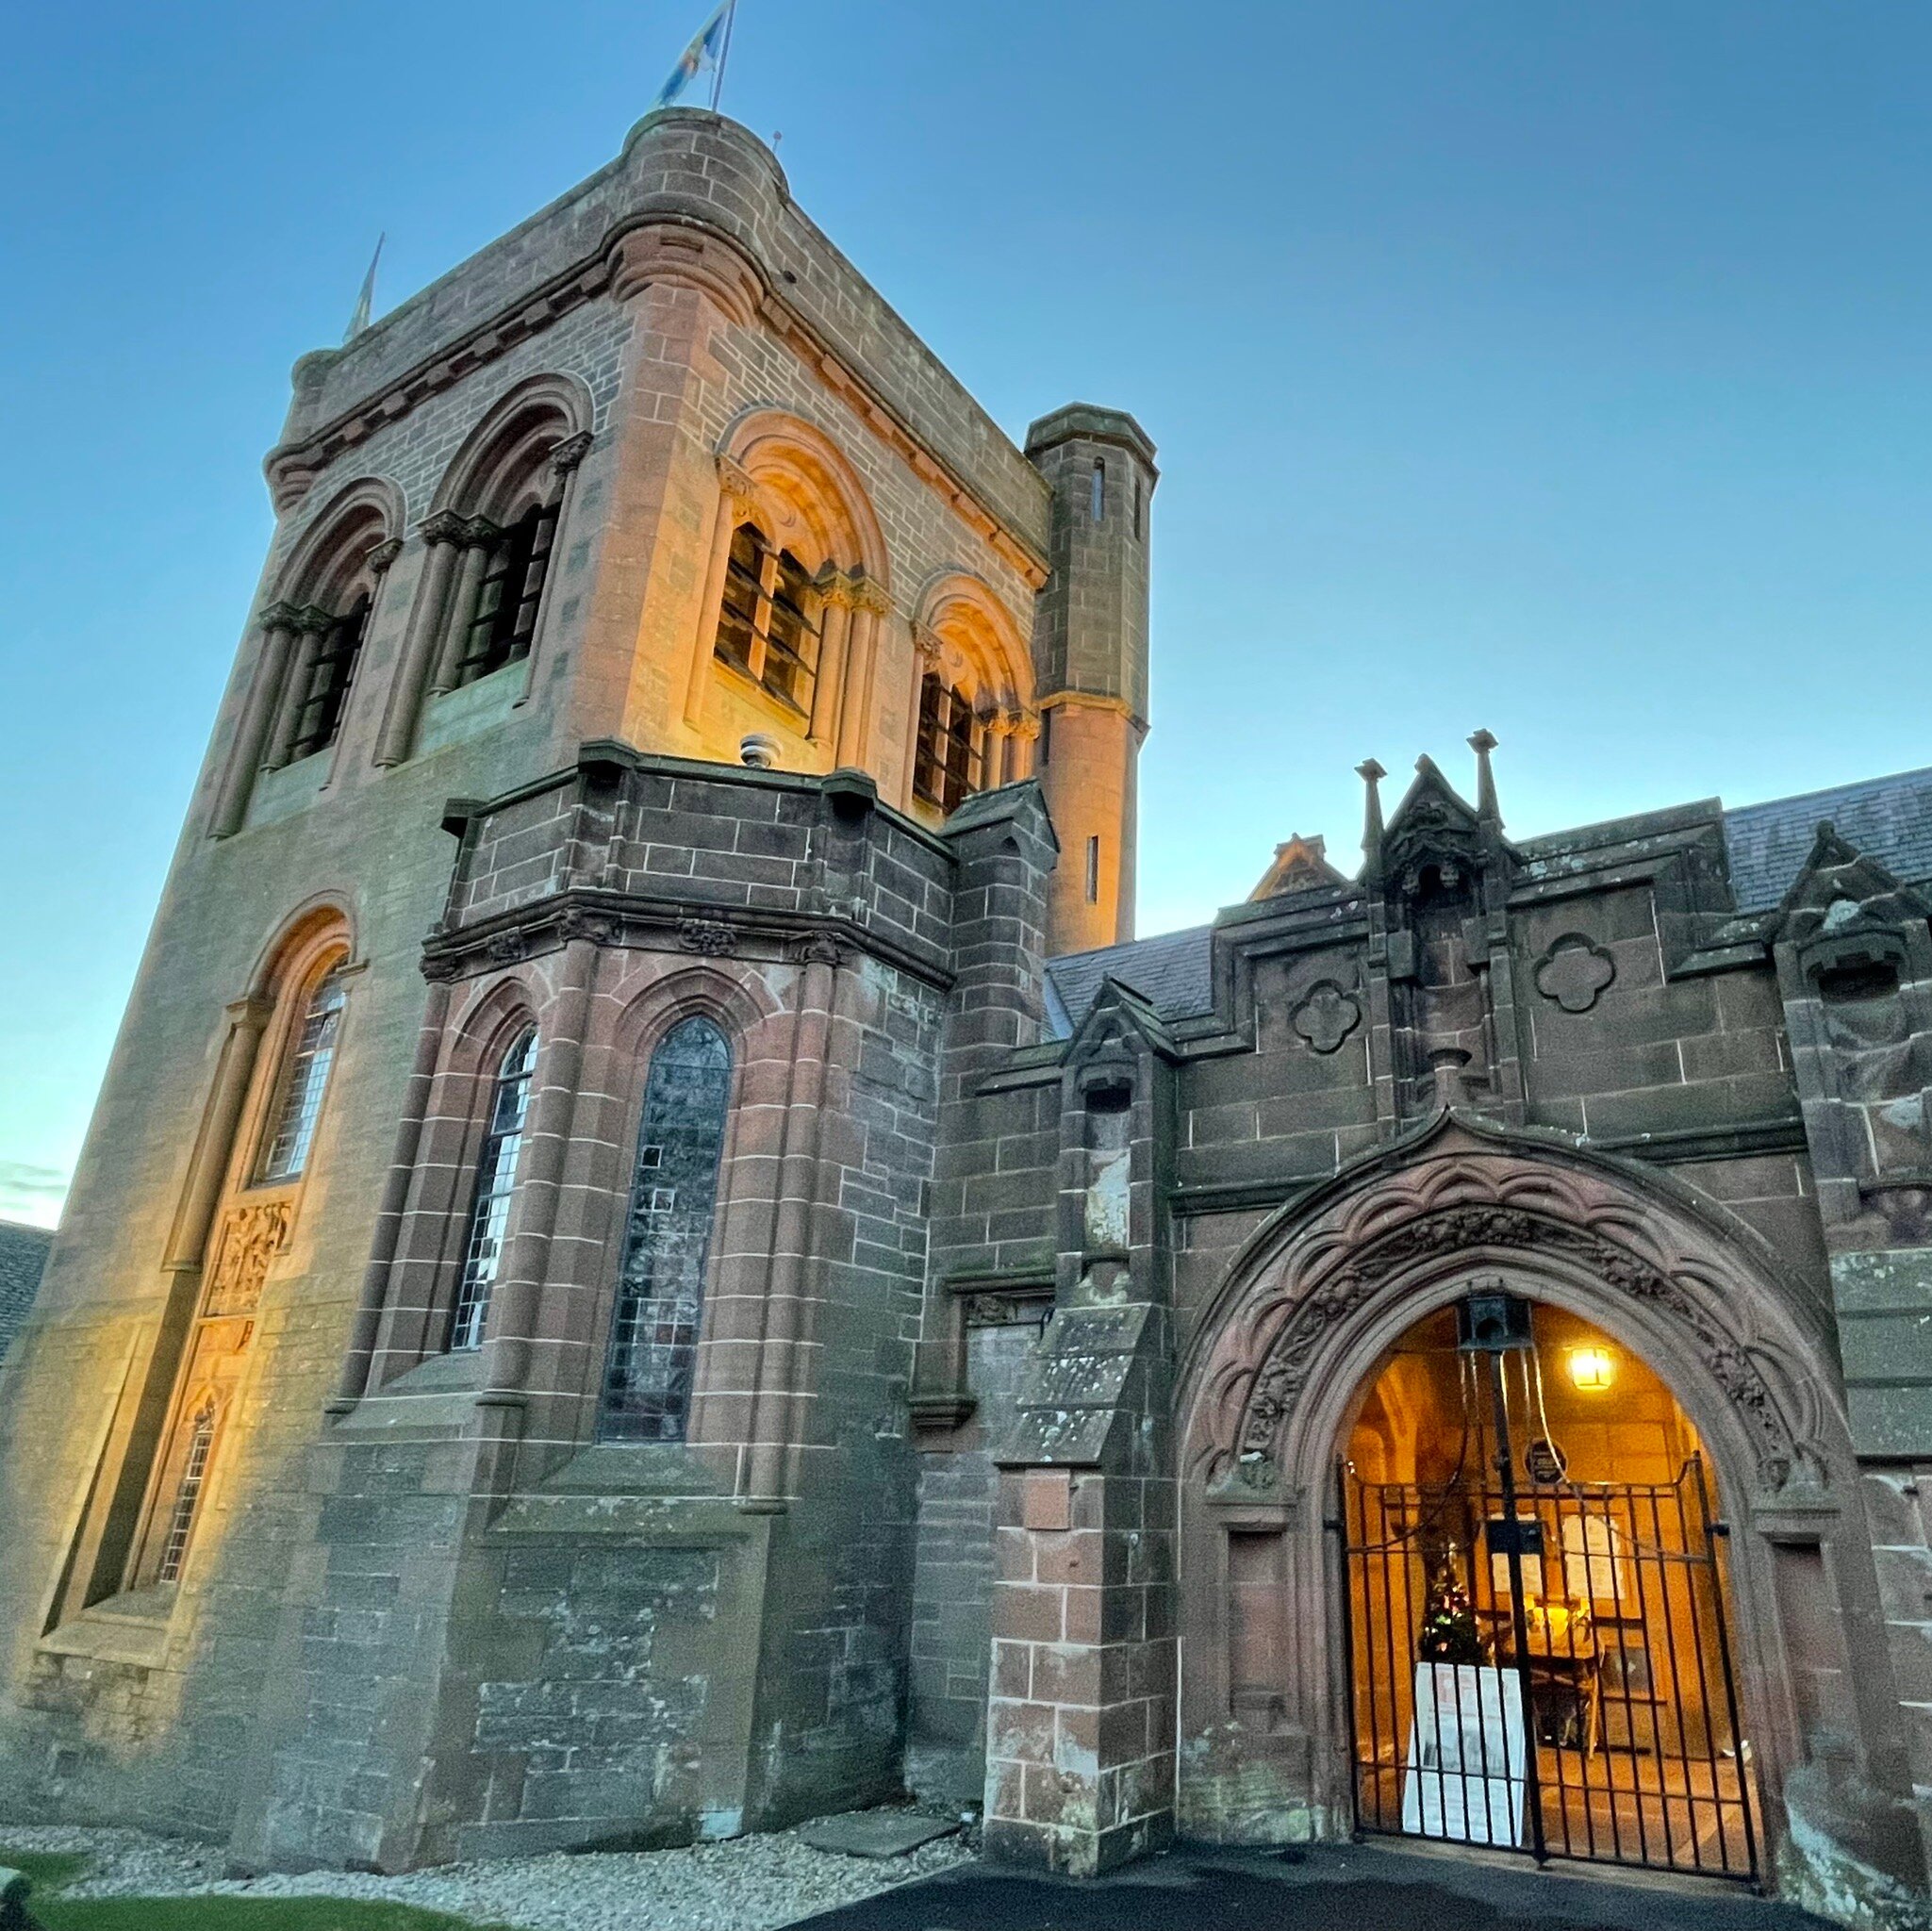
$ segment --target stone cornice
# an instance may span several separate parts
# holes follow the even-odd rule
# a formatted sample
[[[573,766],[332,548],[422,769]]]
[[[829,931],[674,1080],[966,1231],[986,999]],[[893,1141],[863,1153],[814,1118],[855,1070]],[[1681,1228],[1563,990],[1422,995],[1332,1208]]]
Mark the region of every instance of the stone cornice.
[[[1048,559],[1023,534],[1012,528],[950,465],[929,450],[882,395],[824,339],[768,279],[759,265],[724,233],[687,216],[660,214],[629,220],[608,231],[593,253],[378,388],[368,399],[298,440],[272,449],[263,465],[276,513],[283,516],[299,503],[322,470],[339,457],[592,299],[607,292],[620,301],[658,284],[699,288],[744,326],[759,319],[835,394],[1036,591],[1050,574]]]
[[[853,952],[870,955],[944,992],[955,978],[943,953],[909,946],[842,915],[719,906],[711,902],[576,887],[470,923],[432,933],[423,946],[421,971],[432,981],[473,976],[558,949],[575,937],[609,947],[785,963]]]

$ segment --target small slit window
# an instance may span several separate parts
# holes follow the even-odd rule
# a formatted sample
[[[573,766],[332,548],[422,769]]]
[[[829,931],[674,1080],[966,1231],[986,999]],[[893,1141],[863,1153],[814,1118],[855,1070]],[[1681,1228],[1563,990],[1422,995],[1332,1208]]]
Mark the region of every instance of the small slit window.
[[[1090,515],[1092,522],[1098,523],[1104,520],[1105,510],[1106,482],[1104,460],[1096,456],[1093,463],[1091,480]]]
[[[754,524],[746,521],[734,532],[714,651],[716,657],[756,683],[768,694],[801,716],[809,716],[818,666],[819,634],[811,573],[791,553],[774,549]]]
[[[534,1030],[525,1032],[504,1055],[492,1085],[490,1111],[478,1161],[475,1185],[447,1346],[450,1351],[469,1351],[482,1345],[491,1293],[499,1273],[523,1137],[536,1059],[537,1035]]]
[[[1099,895],[1100,870],[1100,843],[1098,835],[1090,835],[1086,841],[1085,897],[1089,904],[1098,903]]]
[[[311,994],[282,1077],[272,1131],[261,1165],[258,1179],[265,1184],[290,1181],[305,1169],[336,1048],[346,994],[340,967],[323,976]]]

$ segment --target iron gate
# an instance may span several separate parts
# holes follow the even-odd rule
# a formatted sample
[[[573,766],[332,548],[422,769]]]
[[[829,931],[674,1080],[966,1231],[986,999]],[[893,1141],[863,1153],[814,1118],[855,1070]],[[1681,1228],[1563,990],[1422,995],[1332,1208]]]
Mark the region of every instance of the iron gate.
[[[1758,1842],[1748,1744],[1741,1738],[1719,1543],[1701,1461],[1693,1456],[1669,1485],[1571,1484],[1555,1466],[1522,1486],[1461,1475],[1443,1486],[1367,1482],[1337,1467],[1346,1668],[1357,1828],[1519,1849],[1535,1855],[1757,1879]]]

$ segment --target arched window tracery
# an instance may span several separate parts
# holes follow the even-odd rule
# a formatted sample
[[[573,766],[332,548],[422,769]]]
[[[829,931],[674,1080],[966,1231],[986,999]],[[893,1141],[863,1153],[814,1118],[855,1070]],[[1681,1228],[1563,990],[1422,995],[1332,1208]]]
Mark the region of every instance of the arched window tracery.
[[[292,1035],[279,1081],[272,1132],[266,1136],[258,1172],[259,1184],[283,1184],[300,1177],[306,1165],[334,1058],[347,994],[339,965],[327,971],[312,985],[298,1031]]]
[[[688,1424],[710,1244],[729,1106],[733,1054],[724,1032],[709,1017],[695,1015],[670,1028],[651,1056],[597,1430],[602,1440],[674,1441],[683,1439]]]
[[[945,817],[973,794],[1024,778],[1032,770],[1032,743],[1040,735],[1040,719],[1032,705],[1031,670],[1016,625],[983,583],[958,573],[929,587],[914,628],[918,681],[906,758],[909,803]]]
[[[812,571],[790,551],[777,546],[753,520],[745,520],[733,532],[713,654],[806,721],[812,718],[819,663],[820,607]]]

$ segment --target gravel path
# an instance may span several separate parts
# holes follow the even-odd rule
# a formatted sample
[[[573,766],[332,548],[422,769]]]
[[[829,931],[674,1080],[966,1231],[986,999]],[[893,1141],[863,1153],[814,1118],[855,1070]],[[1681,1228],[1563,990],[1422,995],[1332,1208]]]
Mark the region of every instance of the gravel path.
[[[875,1860],[814,1850],[790,1833],[767,1834],[650,1854],[560,1855],[451,1865],[394,1877],[330,1871],[235,1880],[223,1877],[226,1856],[221,1848],[126,1828],[0,1825],[0,1843],[20,1850],[87,1853],[94,1863],[64,1894],[74,1896],[218,1894],[262,1897],[313,1895],[392,1901],[534,1931],[767,1931],[967,1860],[971,1855],[956,1837],[938,1840],[904,1857]]]

